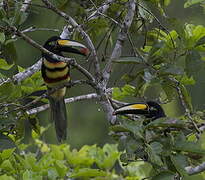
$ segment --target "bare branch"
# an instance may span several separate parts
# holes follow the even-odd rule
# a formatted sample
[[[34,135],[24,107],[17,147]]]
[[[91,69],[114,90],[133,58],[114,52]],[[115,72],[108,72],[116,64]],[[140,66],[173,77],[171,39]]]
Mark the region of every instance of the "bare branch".
[[[25,71],[17,73],[17,74],[12,77],[12,82],[17,83],[18,83],[31,76],[36,72],[40,70],[42,62],[41,59],[39,60],[33,65],[25,70]]]
[[[69,24],[70,23],[74,28],[76,28],[77,31],[81,33],[82,37],[84,38],[88,45],[88,46],[91,50],[92,55],[90,56],[93,58],[94,62],[95,77],[98,79],[100,79],[101,78],[100,67],[99,61],[97,56],[95,48],[89,36],[82,28],[72,17],[61,11],[51,4],[49,0],[42,0],[42,1],[48,8],[49,9],[50,9],[59,15],[67,20]]]
[[[65,99],[65,102],[66,104],[69,103],[80,101],[93,99],[97,99],[100,97],[95,93],[90,93],[92,94],[83,95],[69,98]],[[47,104],[40,106],[29,110],[27,111],[26,111],[29,115],[38,113],[44,111],[49,108],[49,104]]]
[[[92,13],[87,19],[88,21],[94,19],[98,18],[99,16],[100,15],[105,13],[110,6],[114,1],[115,0],[106,0],[100,7],[93,12]]]
[[[111,56],[107,63],[103,72],[104,83],[107,84],[109,80],[111,71],[112,63],[113,60],[121,56],[122,47],[124,42],[127,38],[127,34],[130,27],[132,23],[134,17],[136,4],[135,5],[135,0],[129,0],[128,5],[128,12],[125,17],[122,25],[120,29],[120,31],[118,35],[116,43]]]
[[[24,33],[38,31],[50,31],[59,32],[59,29],[43,28],[30,27],[20,32]]]
[[[22,12],[26,12],[26,11],[28,8],[32,0],[24,0],[23,4],[20,10]]]
[[[60,36],[61,39],[64,39],[71,38],[72,32],[73,34],[73,30],[72,26],[67,25],[65,26],[64,26],[63,30]]]
[[[203,162],[203,163],[195,167],[191,167],[191,166],[185,168],[185,169],[189,175],[192,175],[197,174],[201,172],[205,171],[205,162]]]

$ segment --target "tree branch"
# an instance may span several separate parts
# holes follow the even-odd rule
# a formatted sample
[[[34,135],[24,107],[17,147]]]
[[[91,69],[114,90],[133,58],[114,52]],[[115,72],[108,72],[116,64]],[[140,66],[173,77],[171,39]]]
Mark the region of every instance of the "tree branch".
[[[203,162],[203,163],[195,167],[191,167],[191,166],[185,168],[185,169],[189,175],[192,175],[197,174],[201,172],[205,171],[205,162]]]
[[[102,5],[93,12],[92,13],[87,19],[88,21],[91,20],[98,18],[100,15],[105,13],[110,6],[114,1],[115,0],[106,0]]]
[[[65,99],[65,102],[66,104],[69,103],[80,101],[93,99],[97,99],[100,97],[95,93],[90,93],[92,94],[83,95],[69,98]],[[49,104],[45,104],[45,105],[40,106],[26,111],[29,115],[38,113],[43,111],[49,108]]]
[[[28,28],[23,30],[23,31],[20,32],[24,33],[38,31],[50,31],[59,32],[59,29],[43,28],[37,28],[32,26]]]
[[[41,58],[40,60],[39,60],[33,65],[25,70],[26,71],[20,72],[18,73],[11,78],[12,82],[17,83],[17,84],[22,81],[31,76],[36,72],[40,70],[42,62]]]
[[[28,8],[32,0],[24,0],[23,4],[20,10],[22,12],[26,12],[26,11]]]
[[[109,80],[111,72],[112,65],[112,61],[115,59],[120,57],[121,55],[122,47],[124,42],[127,38],[127,34],[130,27],[132,23],[134,17],[136,4],[135,5],[135,0],[129,0],[128,5],[128,11],[125,17],[119,32],[116,43],[111,56],[103,71],[103,73],[104,83],[107,84]]]

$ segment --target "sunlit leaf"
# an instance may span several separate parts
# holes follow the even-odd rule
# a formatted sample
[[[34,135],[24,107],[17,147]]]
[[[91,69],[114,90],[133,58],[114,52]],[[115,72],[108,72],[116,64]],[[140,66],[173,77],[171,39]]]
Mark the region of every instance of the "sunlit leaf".
[[[5,174],[0,176],[0,180],[14,180],[16,179],[11,176],[9,176]]]
[[[69,175],[70,178],[85,177],[91,177],[102,176],[106,176],[107,173],[104,171],[98,169],[82,168],[80,169],[75,171],[71,173],[70,177]]]
[[[185,8],[187,8],[195,4],[204,2],[204,0],[187,0],[187,2],[185,2],[184,7]]]
[[[0,59],[0,69],[7,70],[8,70],[13,67],[14,64],[8,64],[4,59]]]

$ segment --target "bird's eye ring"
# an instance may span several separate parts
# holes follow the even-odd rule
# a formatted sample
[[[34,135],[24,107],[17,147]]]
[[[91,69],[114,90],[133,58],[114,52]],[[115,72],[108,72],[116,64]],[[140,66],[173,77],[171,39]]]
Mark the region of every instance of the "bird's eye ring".
[[[154,107],[150,107],[149,110],[153,111],[156,110]]]
[[[52,41],[48,44],[55,47],[57,46],[57,43],[54,41]]]

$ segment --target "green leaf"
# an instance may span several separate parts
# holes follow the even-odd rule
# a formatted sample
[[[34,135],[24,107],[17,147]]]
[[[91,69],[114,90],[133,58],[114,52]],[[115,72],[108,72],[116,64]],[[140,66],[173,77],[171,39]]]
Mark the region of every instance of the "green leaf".
[[[122,122],[122,126],[126,129],[133,133],[136,137],[141,138],[143,138],[143,134],[142,121],[138,120],[139,121],[134,121],[127,119],[123,119]]]
[[[169,171],[166,171],[162,172],[152,178],[152,180],[173,180],[175,177],[175,173]]]
[[[188,176],[184,177],[183,180],[204,180],[205,176],[204,173],[200,173],[200,174]]]
[[[195,4],[204,2],[204,0],[186,0],[188,1],[184,4],[184,8],[187,8]]]
[[[205,44],[205,36],[202,37],[196,42],[195,47]]]
[[[131,132],[129,130],[121,125],[113,125],[115,126],[111,126],[109,127],[110,131],[117,132]]]
[[[17,61],[17,54],[16,49],[14,45],[14,42],[9,42],[11,43],[4,44],[2,47],[2,55],[7,62],[8,64],[12,64]]]
[[[9,176],[5,174],[0,176],[0,180],[16,180],[11,176]]]
[[[49,146],[51,147],[52,153],[51,153],[54,159],[59,160],[63,160],[64,158],[64,154],[60,148],[58,147],[60,146],[54,145]]]
[[[86,177],[93,177],[102,176],[106,176],[107,174],[106,172],[98,169],[82,168],[78,170],[74,170],[69,177],[71,178]]]
[[[204,63],[205,62],[201,61],[201,56],[198,51],[194,50],[191,51],[190,50],[186,57],[185,62],[186,60],[186,72],[188,76],[196,75],[194,76],[196,76],[201,69],[204,68]]]
[[[7,159],[12,155],[16,148],[10,148],[12,149],[7,149],[3,150],[0,154],[1,159],[3,160]]]
[[[179,172],[181,176],[188,176],[187,171],[186,173],[185,167],[189,166],[189,164],[187,160],[187,157],[185,155],[179,154],[175,154],[177,155],[171,155],[171,160],[177,170],[177,172]]]
[[[0,59],[0,69],[7,70],[8,70],[13,67],[14,64],[8,64],[4,59]]]
[[[90,147],[88,146],[83,146],[79,151],[79,152],[75,149],[74,148],[71,152],[69,147],[64,148],[63,150],[66,158],[69,164],[70,164],[75,167],[88,166],[92,165],[94,162],[94,160],[92,156],[89,156],[89,150],[94,149],[96,149],[95,145]]]
[[[142,161],[139,161],[130,163],[125,167],[124,168],[128,173],[129,175],[133,177],[133,176],[139,178],[137,179],[142,179],[150,176],[150,172],[151,174],[153,169],[151,165],[152,164]]]
[[[51,180],[56,180],[58,176],[58,172],[57,172],[56,168],[52,168],[54,167],[48,169],[48,179]]]
[[[2,134],[0,134],[0,151],[7,149],[14,148],[16,147],[15,143],[7,136]]]
[[[164,75],[164,74],[179,75],[183,75],[184,73],[183,68],[175,65],[167,64],[167,65],[165,68],[164,65],[161,69],[160,74]]]
[[[165,118],[160,118],[153,121],[149,123],[146,127],[147,128],[153,128],[162,127],[167,128],[171,127],[180,128],[184,128],[185,126],[185,125],[184,121],[174,118],[171,118],[167,117]]]
[[[181,38],[185,39],[184,25],[183,24],[179,19],[173,18],[169,18],[168,21],[170,25],[170,27],[171,25],[174,30],[175,28],[175,30],[179,36]]]
[[[167,6],[170,4],[171,0],[163,0],[164,5]]]
[[[184,135],[179,135],[176,140],[173,146],[173,149],[179,151],[194,153],[201,155],[204,155],[205,153],[205,149],[202,148],[200,143],[199,143],[188,141],[185,139]]]
[[[5,40],[5,34],[1,32],[0,33],[0,43],[2,43],[3,44]]]
[[[161,154],[163,152],[163,148],[162,144],[161,144],[158,142],[153,142],[151,143],[150,144],[150,145],[153,151],[157,154]]]
[[[122,57],[118,59],[113,61],[115,63],[130,64],[136,64],[143,63],[143,59],[142,59],[139,57]]]
[[[142,18],[147,20],[147,21],[151,23],[152,22],[154,18],[149,12],[151,11],[149,7],[148,6],[145,1],[140,1],[141,6],[138,7],[138,9],[140,17],[142,17]],[[146,8],[143,8],[144,7]]]
[[[103,147],[102,152],[103,150],[104,156],[104,160],[100,163],[100,167],[107,169],[111,169],[114,165],[118,159],[121,153],[119,151],[118,153],[117,146],[116,144],[111,145],[113,144],[105,144]],[[99,164],[99,160],[98,163],[96,164]]]
[[[1,6],[0,9],[0,18],[1,20],[7,16],[6,12],[5,11]],[[2,2],[1,0],[0,2]]]
[[[170,86],[172,85],[167,82],[163,82],[162,84],[162,88],[165,93],[168,100],[171,101],[173,100],[176,94],[176,90],[175,89],[173,86]]]
[[[155,148],[148,144],[146,146],[146,150],[152,163],[157,165],[157,167],[163,167],[163,165],[164,165],[162,160],[158,152],[154,151],[156,150],[156,146]],[[162,147],[161,144],[160,146]]]
[[[11,162],[9,161],[11,160],[5,160],[1,163],[0,168],[1,169],[2,169],[6,171],[10,171],[10,173],[13,169],[14,171],[14,168]]]
[[[60,177],[65,177],[66,173],[68,172],[68,168],[64,163],[64,161],[58,160],[55,161],[55,166],[58,173]]]
[[[183,85],[194,85],[196,81],[194,80],[193,76],[189,77],[185,75],[184,75],[180,81]]]
[[[27,167],[29,167],[34,170],[39,168],[36,167],[36,162],[37,160],[35,156],[35,154],[31,153],[29,153],[25,155],[25,162],[27,165]]]
[[[26,170],[23,174],[23,180],[28,180],[32,179],[32,172],[30,170]]]
[[[127,84],[126,85],[120,88],[113,88],[113,92],[112,94],[114,99],[122,99],[129,96],[135,96],[136,89],[134,88],[136,87]]]

